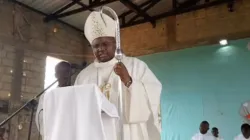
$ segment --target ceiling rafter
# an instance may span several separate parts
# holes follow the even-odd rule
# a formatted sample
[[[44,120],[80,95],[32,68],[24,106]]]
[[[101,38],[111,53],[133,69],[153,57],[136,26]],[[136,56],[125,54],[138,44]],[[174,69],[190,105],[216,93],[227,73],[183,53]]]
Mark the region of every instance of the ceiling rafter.
[[[127,16],[132,13],[133,13],[133,10],[128,10],[130,11],[125,12],[118,17],[121,18],[122,18]],[[140,8],[142,8],[146,6],[152,2],[152,0],[149,0],[143,3],[138,6]]]
[[[12,2],[21,6],[32,11],[41,15],[45,16],[45,17],[49,15],[45,13],[36,9],[25,4],[16,0],[12,0],[9,2]],[[73,29],[82,33],[84,33],[84,31],[74,26],[63,21],[59,19],[56,19],[56,21],[65,25]]]
[[[52,18],[48,21],[53,20],[54,20],[56,19],[65,17],[75,14],[86,11],[87,10],[91,10],[89,11],[94,10],[92,9],[106,4],[107,4],[111,3],[115,1],[118,1],[116,0],[107,0],[98,2],[96,1],[92,2],[92,4],[87,6],[88,5],[84,6],[81,6],[83,7],[79,8],[69,11],[56,15]]]
[[[214,6],[228,3],[232,1],[233,0],[218,0],[214,1],[206,2],[206,3],[193,6],[185,8],[179,8],[171,10],[162,14],[160,14],[154,17],[157,18],[162,18],[171,16],[176,15],[177,15],[189,12],[198,10],[211,7]]]
[[[72,1],[68,4],[64,6],[52,14],[49,15],[44,18],[44,21],[47,22],[53,18],[55,16],[61,13],[69,8],[77,3],[77,1],[80,1],[78,0],[74,0]]]
[[[154,28],[156,25],[156,21],[150,16],[139,7],[130,1],[128,0],[120,0],[121,4],[122,3],[128,8],[136,13],[138,13],[136,14],[142,16],[145,20],[149,21],[153,26]]]
[[[52,14],[56,15],[59,14],[64,11],[66,10],[75,4],[76,4],[76,2],[80,1],[78,0],[72,0],[71,2],[58,10],[54,13]]]
[[[87,8],[88,6],[83,3],[79,0],[71,0],[73,1],[63,7],[59,9],[59,10],[52,14],[44,18],[44,21],[47,22],[48,22],[54,18],[59,14],[66,10],[72,6],[76,4],[80,5],[82,8]],[[90,11],[94,11],[94,9],[90,8],[89,9]]]
[[[153,5],[155,5],[159,2],[161,1],[159,0],[155,0],[153,1],[148,5],[144,8],[143,7],[143,12],[146,12],[153,7],[155,6]],[[136,15],[130,19],[127,23],[129,24],[136,20],[136,19],[141,16],[138,15]]]
[[[181,14],[188,12],[199,10],[204,8],[208,8],[213,6],[225,4],[231,4],[233,0],[217,0],[211,1],[213,0],[207,0],[206,2],[192,6],[183,8],[179,8],[173,9],[167,12],[150,17],[155,21],[159,19],[171,16],[173,16]],[[134,21],[128,24],[129,23],[125,23],[125,16],[126,16],[134,12],[137,9],[132,9],[120,15],[119,17],[121,20],[122,21],[121,28],[123,28],[135,25],[140,24],[147,22],[149,22],[149,20],[145,18],[143,19]],[[40,14],[46,17],[49,16],[49,15],[45,13],[27,5],[23,3],[16,0],[11,0],[11,2],[18,4],[23,7]],[[109,0],[98,2],[92,0],[92,4],[88,6],[84,9],[86,10],[104,5],[106,5],[102,3],[110,3],[115,1],[117,0]],[[76,27],[57,18],[53,19],[59,22],[66,25],[80,32],[84,32],[83,30]],[[140,12],[144,12],[145,8],[146,6],[147,8],[152,1],[149,0],[138,6]],[[65,14],[61,12],[65,11],[62,9],[67,9],[71,5],[73,4],[69,3],[54,13],[60,13]],[[80,8],[83,9],[83,7]],[[136,14],[138,12],[137,10]],[[79,0],[74,0],[77,1]]]
[[[153,17],[154,20],[157,20],[171,16],[173,16],[189,12],[198,10],[211,7],[218,5],[227,4],[231,2],[233,0],[215,0],[217,1],[213,1],[207,2],[203,4],[197,5],[190,7],[182,9],[174,9],[170,11],[154,16]],[[145,19],[141,19],[143,20],[138,20],[133,22],[129,24],[125,24],[121,25],[121,28],[123,28],[135,25],[145,23],[149,21]]]
[[[88,8],[89,7],[80,1],[77,1],[76,3],[81,6],[83,7],[81,8],[87,8],[89,9],[87,10],[94,11],[94,9],[92,8]]]

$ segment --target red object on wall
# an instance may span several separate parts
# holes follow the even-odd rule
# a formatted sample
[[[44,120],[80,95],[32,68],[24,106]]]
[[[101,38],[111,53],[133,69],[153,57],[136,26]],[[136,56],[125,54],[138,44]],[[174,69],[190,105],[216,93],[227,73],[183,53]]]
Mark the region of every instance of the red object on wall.
[[[245,116],[246,118],[250,120],[250,114],[249,114]]]

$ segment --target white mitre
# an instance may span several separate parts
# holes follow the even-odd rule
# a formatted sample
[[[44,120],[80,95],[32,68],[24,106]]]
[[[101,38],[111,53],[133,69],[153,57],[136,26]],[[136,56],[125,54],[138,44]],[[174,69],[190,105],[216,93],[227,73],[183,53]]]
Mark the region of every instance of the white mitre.
[[[88,16],[88,17],[86,21],[84,30],[85,34],[85,36],[91,45],[94,39],[101,37],[115,37],[116,24],[114,20],[112,18],[105,14],[100,12],[94,11]]]

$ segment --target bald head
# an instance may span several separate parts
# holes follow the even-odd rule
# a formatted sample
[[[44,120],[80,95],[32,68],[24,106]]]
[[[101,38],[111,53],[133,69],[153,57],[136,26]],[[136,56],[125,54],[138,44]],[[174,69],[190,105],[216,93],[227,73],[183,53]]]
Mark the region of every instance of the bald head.
[[[241,129],[242,134],[246,139],[250,138],[250,125],[245,123],[246,124],[242,124]]]
[[[212,129],[212,133],[214,137],[218,137],[219,136],[219,132],[218,128],[214,127]]]
[[[58,80],[59,86],[59,87],[63,87],[68,86],[70,85],[71,71],[71,67],[70,63],[63,61],[59,63],[58,63],[55,68],[55,75]]]

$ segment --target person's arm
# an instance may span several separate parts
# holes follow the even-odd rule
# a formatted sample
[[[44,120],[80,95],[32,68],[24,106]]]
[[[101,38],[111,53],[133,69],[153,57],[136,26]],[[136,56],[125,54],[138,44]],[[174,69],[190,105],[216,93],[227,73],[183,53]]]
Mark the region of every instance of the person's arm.
[[[159,123],[158,116],[158,110],[160,102],[160,98],[162,87],[161,83],[159,81],[149,68],[147,66],[144,62],[135,62],[134,67],[134,71],[138,74],[134,74],[134,77],[130,77],[132,78],[132,84],[127,88],[126,89],[127,93],[125,99],[126,97],[125,108],[125,112],[128,123],[132,123],[145,122],[148,120],[150,115],[153,114],[154,123],[157,124]]]

